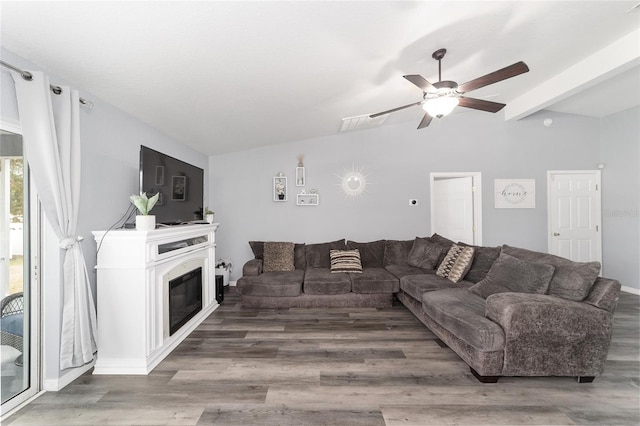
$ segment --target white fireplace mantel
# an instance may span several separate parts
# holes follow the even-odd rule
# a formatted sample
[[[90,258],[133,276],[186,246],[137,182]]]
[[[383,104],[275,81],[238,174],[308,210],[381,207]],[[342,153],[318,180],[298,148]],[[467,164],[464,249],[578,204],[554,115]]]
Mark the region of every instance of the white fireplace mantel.
[[[215,298],[215,231],[219,226],[215,224],[182,225],[149,231],[123,230],[99,231],[93,232],[98,249],[97,274],[98,355],[93,374],[147,374],[156,366],[212,312],[219,306]],[[166,278],[180,271],[187,272],[195,267],[202,267],[203,309],[170,337],[168,329]]]

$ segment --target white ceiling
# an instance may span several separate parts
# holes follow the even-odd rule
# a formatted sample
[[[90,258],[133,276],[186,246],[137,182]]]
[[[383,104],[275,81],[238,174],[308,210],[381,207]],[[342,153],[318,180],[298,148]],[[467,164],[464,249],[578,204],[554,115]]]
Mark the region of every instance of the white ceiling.
[[[41,2],[1,0],[1,46],[88,91],[82,95],[100,98],[203,153],[215,154],[338,133],[342,118],[372,113],[421,100],[421,91],[400,76],[419,73],[432,82],[437,81],[437,63],[430,55],[442,46],[449,50],[442,64],[444,78],[462,83],[523,59],[532,71],[474,92],[470,95],[507,103],[517,100],[560,73],[640,28],[638,1],[536,1],[532,2],[434,1],[413,2],[323,1],[286,2],[140,1]],[[587,90],[575,94],[570,90],[547,109],[599,117],[640,104],[640,39],[632,55],[636,59]],[[385,123],[405,122],[416,127],[423,113],[418,107],[392,114]],[[503,119],[504,115],[473,111],[490,119]]]

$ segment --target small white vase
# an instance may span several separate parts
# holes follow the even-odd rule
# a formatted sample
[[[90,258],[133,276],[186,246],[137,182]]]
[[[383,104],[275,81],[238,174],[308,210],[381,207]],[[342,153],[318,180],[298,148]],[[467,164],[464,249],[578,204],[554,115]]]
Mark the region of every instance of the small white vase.
[[[206,222],[210,223],[210,224],[214,222],[214,214],[206,214],[205,217]]]
[[[156,220],[155,215],[136,215],[136,230],[143,231],[148,231],[155,230]]]

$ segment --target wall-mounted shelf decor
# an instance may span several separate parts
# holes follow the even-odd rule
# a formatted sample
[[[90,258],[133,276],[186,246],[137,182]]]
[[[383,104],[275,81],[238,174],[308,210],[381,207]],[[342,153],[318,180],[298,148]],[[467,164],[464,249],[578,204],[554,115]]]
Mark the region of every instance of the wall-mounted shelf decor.
[[[311,193],[307,193],[303,190],[302,192],[296,195],[296,205],[301,206],[317,206],[319,203],[319,194],[315,193],[316,192]]]
[[[287,177],[279,175],[273,178],[273,201],[287,201]]]
[[[305,176],[305,168],[303,167],[296,167],[295,172],[296,185],[297,187],[301,187],[305,186],[306,181]]]

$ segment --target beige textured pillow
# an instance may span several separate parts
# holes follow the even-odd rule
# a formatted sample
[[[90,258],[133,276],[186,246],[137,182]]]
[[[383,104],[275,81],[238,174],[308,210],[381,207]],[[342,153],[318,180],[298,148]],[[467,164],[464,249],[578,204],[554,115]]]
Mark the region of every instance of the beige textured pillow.
[[[294,261],[294,248],[295,244],[292,242],[264,242],[263,267],[263,272],[270,272],[291,271],[295,270]]]
[[[467,246],[461,246],[454,244],[450,249],[438,268],[436,272],[437,275],[448,279],[453,282],[458,282],[462,280],[471,267],[475,248]]]

